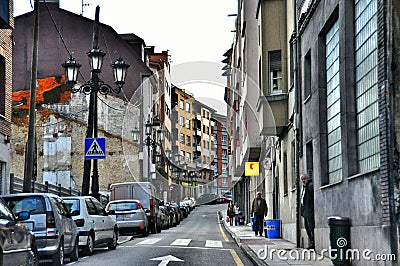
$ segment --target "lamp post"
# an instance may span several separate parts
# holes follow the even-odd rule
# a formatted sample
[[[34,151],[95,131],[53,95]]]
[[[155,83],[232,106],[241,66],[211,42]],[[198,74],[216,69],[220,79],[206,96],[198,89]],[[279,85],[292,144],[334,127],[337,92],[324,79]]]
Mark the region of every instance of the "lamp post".
[[[151,181],[150,180],[149,175],[150,177],[151,168],[150,170],[151,164],[151,158],[153,158],[153,156],[151,156],[151,151],[150,147],[154,147],[153,148],[158,144],[152,137],[152,131],[153,127],[158,127],[161,125],[159,120],[153,120],[153,122],[150,121],[150,119],[149,117],[145,125],[146,133],[146,140],[145,145],[147,146],[148,164],[147,182]],[[162,132],[161,130],[157,131],[159,132],[160,142],[162,141]],[[156,156],[155,155],[154,150],[152,155]]]
[[[95,19],[93,29],[93,36],[92,49],[87,54],[89,59],[91,75],[91,79],[78,87],[74,87],[78,80],[79,68],[82,66],[71,56],[68,61],[64,62],[62,65],[64,68],[67,81],[67,84],[71,85],[71,92],[76,93],[80,92],[90,96],[88,121],[88,125],[86,133],[86,138],[98,137],[97,97],[98,93],[105,95],[112,93],[119,94],[125,82],[126,75],[129,65],[125,63],[121,57],[111,65],[113,72],[115,88],[107,84],[99,78],[99,75],[103,64],[103,60],[106,53],[100,50],[98,46],[99,24],[99,14],[100,6],[96,7]],[[90,172],[91,168],[91,160],[84,160],[84,169],[82,185],[82,195],[89,195]],[[91,189],[93,196],[98,199],[100,198],[99,189],[98,170],[97,159],[93,159],[93,166],[92,185]]]

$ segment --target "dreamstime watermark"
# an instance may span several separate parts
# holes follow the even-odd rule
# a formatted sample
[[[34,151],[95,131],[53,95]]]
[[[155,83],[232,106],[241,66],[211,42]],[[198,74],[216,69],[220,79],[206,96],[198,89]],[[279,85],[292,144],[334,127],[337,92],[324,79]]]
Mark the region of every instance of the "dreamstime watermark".
[[[257,255],[259,259],[266,260],[276,260],[276,259],[285,261],[289,260],[300,261],[321,261],[326,258],[333,260],[346,261],[358,261],[362,260],[369,261],[396,261],[396,255],[388,253],[389,254],[374,254],[373,250],[369,249],[360,250],[356,249],[346,249],[347,244],[347,240],[344,238],[339,238],[337,241],[337,248],[332,248],[330,245],[328,249],[323,249],[319,252],[314,250],[306,249],[293,249],[289,250],[272,248],[267,245],[262,249],[258,250]]]

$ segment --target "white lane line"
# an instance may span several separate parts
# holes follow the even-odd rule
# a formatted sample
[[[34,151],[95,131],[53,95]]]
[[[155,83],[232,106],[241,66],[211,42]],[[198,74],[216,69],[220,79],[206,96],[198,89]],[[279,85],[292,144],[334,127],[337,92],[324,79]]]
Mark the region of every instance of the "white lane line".
[[[188,246],[191,241],[191,239],[177,239],[172,243],[169,245],[176,246]]]
[[[140,242],[135,245],[151,245],[156,243],[162,239],[160,238],[154,238],[152,239],[147,239]]]
[[[221,241],[207,240],[206,241],[205,247],[209,247],[222,248],[223,246],[222,247],[222,243]]]
[[[228,248],[215,248],[201,247],[197,247],[175,246],[167,245],[169,246],[158,245],[154,245],[151,247],[158,248],[163,248],[172,249],[170,248],[179,249],[192,249],[205,250],[222,251],[229,251],[232,249]],[[132,246],[126,246],[122,245],[118,248],[140,248],[136,245]]]

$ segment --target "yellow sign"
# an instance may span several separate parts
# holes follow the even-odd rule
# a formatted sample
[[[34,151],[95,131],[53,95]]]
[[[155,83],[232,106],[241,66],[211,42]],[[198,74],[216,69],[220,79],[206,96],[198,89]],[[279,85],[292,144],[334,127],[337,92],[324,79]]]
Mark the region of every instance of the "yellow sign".
[[[259,174],[259,163],[257,162],[246,162],[245,165],[245,176],[258,176]]]

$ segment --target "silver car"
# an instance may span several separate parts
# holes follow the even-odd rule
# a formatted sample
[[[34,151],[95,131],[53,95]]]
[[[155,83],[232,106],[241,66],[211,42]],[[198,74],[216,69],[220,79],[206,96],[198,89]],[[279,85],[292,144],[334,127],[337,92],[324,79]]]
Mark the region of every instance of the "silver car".
[[[22,222],[35,234],[36,242],[39,258],[50,258],[54,261],[52,265],[63,265],[65,253],[69,255],[71,261],[78,261],[78,230],[63,200],[57,195],[45,193],[23,193],[19,194],[10,194],[1,196],[10,207],[15,214],[24,211],[30,211],[30,218]]]
[[[68,209],[71,213],[79,232],[79,245],[84,255],[92,255],[94,246],[106,244],[110,250],[116,249],[118,237],[118,228],[117,223],[114,217],[106,212],[100,202],[96,198],[89,196],[82,196],[78,197],[63,197]]]
[[[118,225],[120,235],[129,234],[142,234],[142,236],[147,236],[149,233],[148,219],[146,214],[139,200],[114,200],[116,201],[111,201],[107,204],[106,209],[109,213],[115,213],[115,218]]]

